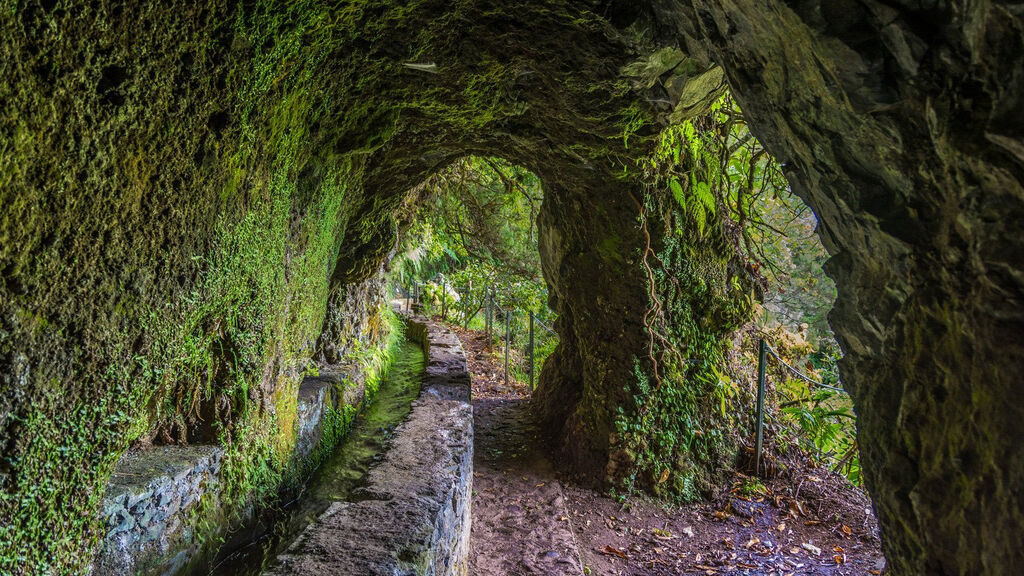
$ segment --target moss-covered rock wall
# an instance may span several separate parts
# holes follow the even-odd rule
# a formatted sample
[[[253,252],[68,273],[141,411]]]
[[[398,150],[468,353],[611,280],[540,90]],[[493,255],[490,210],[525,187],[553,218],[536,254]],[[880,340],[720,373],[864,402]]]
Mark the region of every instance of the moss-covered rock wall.
[[[636,407],[648,344],[643,315],[651,303],[639,258],[646,241],[638,225],[636,161],[649,153],[660,124],[701,112],[727,77],[758,135],[789,168],[792,182],[818,213],[841,295],[833,321],[848,354],[843,375],[857,402],[865,466],[894,573],[992,573],[1009,571],[1022,554],[1014,539],[1021,521],[1022,456],[1011,439],[1023,437],[1018,375],[1023,367],[1019,224],[1023,208],[1021,10],[1001,3],[936,3],[927,7],[867,2],[549,0],[530,2],[352,0],[335,5],[267,0],[178,4],[6,0],[0,8],[0,334],[0,541],[0,570],[72,572],[84,566],[96,537],[95,508],[110,467],[131,442],[218,442],[228,447],[226,501],[242,502],[277,490],[291,446],[288,429],[297,381],[323,330],[342,325],[329,314],[352,284],[371,278],[391,250],[413,185],[462,154],[501,155],[538,173],[550,192],[541,217],[544,263],[563,342],[546,368],[539,403],[576,467],[615,472],[619,411]],[[685,469],[695,461],[684,453],[672,469]]]
[[[133,443],[217,443],[226,446],[222,500],[235,508],[275,494],[288,472],[298,382],[311,356],[326,313],[330,279],[348,226],[364,205],[360,173],[377,135],[346,139],[347,149],[329,144],[320,125],[330,121],[333,76],[322,74],[334,41],[323,9],[309,3],[283,6],[221,4],[7,3],[0,18],[3,81],[0,85],[0,376],[0,495],[0,572],[73,573],[83,568],[98,537],[97,509],[108,474],[122,452]]]
[[[80,571],[99,537],[96,509],[114,462],[133,443],[215,443],[225,446],[221,503],[239,509],[274,494],[286,479],[293,442],[297,383],[326,327],[319,352],[333,357],[346,346],[341,341],[350,286],[372,277],[392,248],[409,190],[433,170],[468,152],[499,154],[529,166],[544,166],[549,180],[571,185],[571,176],[595,170],[607,177],[628,163],[628,138],[639,154],[651,115],[618,70],[648,49],[597,14],[598,4],[537,3],[527,6],[472,2],[352,2],[334,7],[312,2],[207,3],[199,6],[94,2],[7,2],[0,23],[4,81],[0,87],[0,273],[1,475],[0,569],[39,573]],[[600,207],[618,188],[577,187],[610,226],[630,228],[631,217]],[[603,461],[607,410],[592,419],[605,429],[576,439],[597,444],[593,462]],[[611,381],[590,355],[583,383]],[[605,257],[621,260],[632,250],[629,243],[604,245]],[[578,326],[588,343],[599,338],[589,315]],[[576,200],[566,199],[560,219],[570,221]]]

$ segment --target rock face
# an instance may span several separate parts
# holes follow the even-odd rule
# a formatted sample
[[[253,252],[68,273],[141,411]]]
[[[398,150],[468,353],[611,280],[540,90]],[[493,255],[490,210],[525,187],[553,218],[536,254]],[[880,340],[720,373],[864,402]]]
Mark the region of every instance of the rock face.
[[[105,532],[88,572],[96,576],[116,576],[124,574],[161,574],[165,576],[186,572],[205,553],[203,536],[191,525],[200,512],[193,507],[205,499],[209,510],[236,514],[220,520],[228,531],[257,511],[252,505],[240,510],[218,501],[223,447],[208,445],[146,447],[126,454],[119,460],[104,493],[101,518]],[[381,373],[368,374],[364,366],[357,364],[322,365],[319,375],[304,378],[299,388],[295,416],[295,442],[291,457],[294,473],[291,482],[302,483],[324,460],[348,428],[367,397],[367,379],[381,378]]]
[[[866,481],[882,526],[885,551],[893,574],[1010,574],[1024,559],[1015,527],[1024,526],[1024,453],[1011,439],[1024,438],[1024,403],[1019,400],[1024,370],[1024,116],[1024,15],[1019,4],[952,2],[923,3],[832,1],[699,1],[659,4],[654,19],[684,38],[686,51],[718,61],[759,137],[785,165],[790,182],[818,214],[822,240],[833,256],[827,268],[840,293],[830,320],[844,349],[843,378],[855,401]]]
[[[420,398],[414,402],[407,420],[397,428],[383,461],[369,471],[365,488],[357,502],[335,502],[315,523],[311,524],[280,559],[280,564],[269,572],[269,576],[340,574],[462,576],[467,575],[471,512],[473,445],[473,421],[470,400],[470,379],[461,345],[453,333],[432,323],[424,324],[414,319],[410,330],[421,333],[428,357]]]
[[[381,329],[379,317],[373,314],[366,314],[367,310],[378,310],[387,302],[388,290],[383,270],[378,270],[376,274],[361,282],[352,282],[348,284],[333,282],[328,295],[326,315],[321,333],[317,341],[318,354],[325,363],[336,364],[354,352],[365,341],[373,341]],[[353,334],[362,338],[352,338]]]
[[[644,244],[633,199],[643,189],[630,169],[648,150],[661,123],[700,112],[727,78],[760,138],[785,163],[794,186],[817,212],[840,295],[832,321],[847,354],[842,371],[858,408],[865,471],[894,573],[1007,573],[1022,560],[1015,536],[1022,520],[1024,405],[1017,400],[1024,361],[1022,294],[1024,195],[1022,23],[1020,6],[1005,3],[709,0],[534,2],[420,0],[400,5],[373,0],[336,7],[317,3],[208,3],[204,6],[33,2],[11,7],[0,21],[0,114],[0,516],[0,571],[75,572],[89,561],[84,543],[98,538],[97,495],[129,442],[145,436],[223,444],[232,481],[220,487],[235,500],[274,491],[295,448],[294,423],[301,368],[315,353],[340,354],[345,313],[365,296],[341,297],[374,274],[392,249],[399,223],[416,203],[409,191],[428,174],[465,153],[501,155],[538,173],[548,193],[541,215],[542,258],[563,342],[546,368],[537,401],[570,463],[600,475],[616,471],[616,413],[637,395],[636,359],[645,357],[646,282],[636,256]],[[335,346],[315,345],[326,330]]]

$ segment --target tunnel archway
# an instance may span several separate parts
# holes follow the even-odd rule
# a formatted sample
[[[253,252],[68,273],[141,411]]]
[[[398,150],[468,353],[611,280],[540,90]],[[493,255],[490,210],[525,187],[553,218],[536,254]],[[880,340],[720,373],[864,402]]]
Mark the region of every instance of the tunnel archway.
[[[315,5],[220,6],[179,11],[146,6],[115,10],[90,5],[77,12],[32,4],[4,21],[0,39],[22,58],[9,61],[2,126],[10,146],[0,186],[12,192],[4,196],[2,340],[4,490],[5,536],[25,548],[82,558],[75,540],[44,543],[26,514],[55,515],[72,536],[86,533],[90,491],[138,423],[122,415],[124,398],[151,397],[161,374],[188,375],[189,364],[167,351],[229,316],[242,331],[260,334],[242,371],[260,385],[247,388],[267,415],[285,364],[317,338],[329,286],[323,278],[308,293],[287,283],[294,245],[315,246],[335,288],[370,277],[393,244],[393,216],[405,193],[432,171],[465,152],[502,155],[539,173],[553,199],[544,213],[544,266],[562,316],[563,347],[541,398],[550,422],[568,422],[561,432],[573,461],[607,470],[614,451],[608,415],[643,343],[641,312],[628,303],[645,298],[643,279],[627,255],[643,243],[623,167],[642,154],[667,118],[697,114],[728,80],[763,142],[788,166],[790,182],[817,212],[840,296],[831,319],[847,355],[843,369],[858,409],[867,476],[893,573],[1009,572],[1021,555],[1013,528],[1023,523],[1018,491],[1024,483],[1024,459],[1012,440],[1024,436],[1018,374],[1024,366],[1020,222],[1024,217],[1020,102],[1024,38],[1019,10],[999,4],[906,8],[848,2],[674,2],[493,5],[477,2],[349,5],[337,12]],[[187,297],[225,280],[209,271],[238,270],[249,246],[225,243],[241,223],[281,278],[245,268],[256,295],[223,291],[201,315]],[[86,456],[68,457],[58,413],[84,420],[84,406],[100,398],[115,398],[76,445]],[[77,487],[55,473],[42,490],[30,486],[55,463],[89,471]],[[621,278],[595,307],[573,297],[611,274]],[[306,303],[281,311],[265,294]],[[182,329],[166,332],[145,324],[164,321]],[[302,329],[270,328],[272,318]],[[14,509],[23,495],[33,506]]]

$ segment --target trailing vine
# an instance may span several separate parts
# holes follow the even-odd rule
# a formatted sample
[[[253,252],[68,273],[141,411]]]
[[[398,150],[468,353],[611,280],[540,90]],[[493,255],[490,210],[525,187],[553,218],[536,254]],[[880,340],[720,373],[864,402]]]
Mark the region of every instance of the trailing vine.
[[[688,501],[715,490],[723,475],[732,467],[738,444],[734,425],[737,420],[735,402],[740,390],[729,375],[725,359],[731,333],[750,319],[761,280],[739,241],[741,237],[725,203],[727,196],[721,153],[728,150],[708,145],[716,125],[714,118],[683,122],[664,130],[658,149],[642,163],[643,198],[630,194],[637,211],[637,222],[642,238],[639,261],[647,286],[648,306],[643,316],[643,327],[647,334],[647,357],[635,360],[634,410],[621,409],[617,422],[618,442],[627,455],[629,469],[619,487],[628,490],[645,487],[661,495]]]

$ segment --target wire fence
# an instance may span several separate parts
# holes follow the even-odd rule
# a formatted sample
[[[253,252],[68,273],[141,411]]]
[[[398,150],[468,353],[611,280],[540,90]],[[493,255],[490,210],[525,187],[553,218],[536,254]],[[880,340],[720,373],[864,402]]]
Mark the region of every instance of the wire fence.
[[[507,385],[511,379],[527,382],[531,391],[536,388],[538,371],[558,340],[558,334],[532,310],[515,307],[514,302],[505,302],[504,306],[497,301],[495,287],[488,285],[477,287],[462,285],[450,285],[443,281],[437,283],[414,282],[398,289],[407,310],[419,313],[436,314],[445,322],[457,323],[468,329],[476,328],[486,333],[489,344],[499,346],[503,354],[504,381]],[[769,357],[794,377],[807,384],[811,393],[818,389],[841,395],[849,395],[844,389],[818,381],[791,365],[763,337],[759,339],[759,353],[757,375],[756,430],[756,473],[764,472],[764,439],[766,382]],[[836,460],[835,472],[856,458],[856,443]],[[424,298],[425,292],[430,287],[439,288],[439,294],[431,294]],[[819,457],[827,456],[819,450]],[[452,291],[458,299],[450,297]]]
[[[445,280],[439,282],[413,282],[405,286],[397,286],[398,293],[404,301],[405,309],[411,312],[435,314],[443,321],[459,324],[465,329],[475,328],[484,331],[491,346],[499,345],[503,353],[503,375],[506,385],[512,380],[526,381],[531,391],[536,388],[538,371],[559,340],[557,332],[540,318],[535,310],[516,306],[514,301],[506,301],[504,307],[498,300],[495,286],[448,285]]]
[[[848,396],[847,392],[842,388],[825,384],[812,378],[785,361],[778,351],[762,337],[759,341],[756,417],[757,434],[756,439],[756,471],[759,475],[763,471],[765,402],[767,363],[769,356],[789,373],[796,378],[809,385],[809,392],[814,393],[815,389],[825,390],[838,395]],[[849,466],[856,456],[857,452],[857,445],[855,441],[837,461],[833,471],[838,472],[845,466]],[[843,415],[842,411],[833,410],[823,412],[828,416]],[[798,404],[799,400],[794,400],[786,404]],[[819,457],[824,456],[819,449]]]

